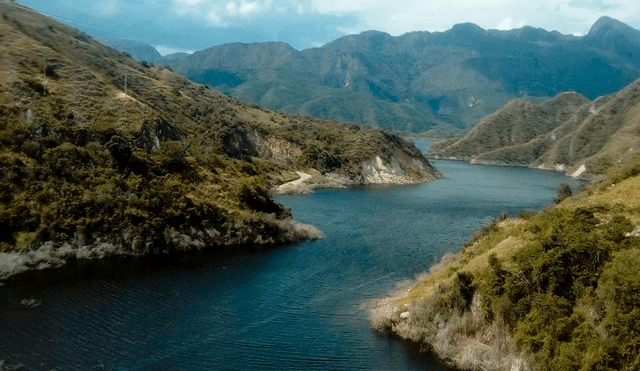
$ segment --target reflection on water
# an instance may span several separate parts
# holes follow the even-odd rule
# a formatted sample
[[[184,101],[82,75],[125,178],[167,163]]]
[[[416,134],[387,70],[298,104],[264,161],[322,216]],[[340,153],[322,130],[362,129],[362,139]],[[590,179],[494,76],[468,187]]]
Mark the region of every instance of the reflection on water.
[[[474,230],[504,211],[516,213],[526,208],[537,209],[550,202],[559,183],[568,180],[560,174],[526,169],[474,166],[460,162],[433,161],[447,178],[432,183],[407,186],[381,186],[322,191],[306,196],[278,196],[278,200],[292,208],[296,220],[317,225],[325,232],[325,239],[282,248],[230,256],[186,255],[177,260],[164,258],[116,259],[98,263],[73,265],[64,273],[35,275],[30,282],[8,283],[0,288],[0,358],[11,364],[22,363],[31,369],[90,370],[248,370],[447,370],[430,355],[397,340],[371,331],[367,318],[367,303],[391,290],[399,283],[426,269],[447,252],[457,250]],[[38,299],[39,305],[31,307],[20,304],[23,299]]]

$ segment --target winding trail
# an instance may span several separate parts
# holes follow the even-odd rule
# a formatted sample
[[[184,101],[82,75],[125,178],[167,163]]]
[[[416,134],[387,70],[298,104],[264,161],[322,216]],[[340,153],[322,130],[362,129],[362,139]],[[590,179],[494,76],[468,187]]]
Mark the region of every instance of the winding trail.
[[[282,193],[297,189],[301,186],[303,182],[312,177],[312,175],[305,173],[301,171],[296,171],[296,172],[300,177],[301,178],[288,182],[287,182],[277,187],[276,190],[278,193]]]

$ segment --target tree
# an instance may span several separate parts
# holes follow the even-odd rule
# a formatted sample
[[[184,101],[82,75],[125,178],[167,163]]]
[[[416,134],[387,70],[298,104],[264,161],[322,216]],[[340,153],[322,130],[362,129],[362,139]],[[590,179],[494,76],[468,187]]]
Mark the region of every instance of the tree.
[[[564,200],[569,197],[573,195],[570,185],[566,183],[561,183],[558,188],[556,196],[554,199],[555,204],[559,204],[560,203]]]

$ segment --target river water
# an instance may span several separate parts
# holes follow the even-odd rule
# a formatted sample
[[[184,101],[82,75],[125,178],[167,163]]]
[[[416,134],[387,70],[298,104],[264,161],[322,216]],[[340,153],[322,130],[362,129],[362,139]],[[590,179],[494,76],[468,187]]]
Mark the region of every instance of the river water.
[[[476,166],[461,162],[433,161],[447,178],[426,184],[402,186],[375,186],[338,190],[318,190],[314,195],[278,196],[277,200],[292,208],[296,220],[318,226],[325,234],[324,239],[270,250],[228,256],[186,255],[176,259],[145,258],[141,260],[117,259],[69,268],[61,274],[37,274],[27,282],[5,283],[0,289],[0,359],[11,365],[22,364],[29,369],[64,370],[448,370],[437,359],[417,347],[371,330],[366,312],[373,299],[383,296],[402,282],[427,269],[445,253],[458,250],[475,229],[503,212],[517,213],[525,209],[536,210],[550,203],[559,184],[564,181],[577,186],[559,173],[519,168]],[[37,299],[41,304],[33,309],[19,303],[24,299]],[[428,142],[416,142],[424,147]]]

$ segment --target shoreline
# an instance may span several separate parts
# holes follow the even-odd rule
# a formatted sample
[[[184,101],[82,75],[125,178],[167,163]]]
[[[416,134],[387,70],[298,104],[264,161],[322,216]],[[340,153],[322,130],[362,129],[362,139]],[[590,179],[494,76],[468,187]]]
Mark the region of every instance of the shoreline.
[[[190,235],[171,232],[165,233],[166,244],[162,247],[148,246],[142,251],[126,248],[124,243],[116,243],[102,242],[99,238],[91,244],[82,244],[82,239],[77,239],[55,244],[49,241],[39,244],[37,248],[24,251],[0,252],[0,282],[10,281],[29,272],[55,270],[66,267],[70,262],[99,262],[114,258],[123,258],[132,259],[159,256],[168,256],[193,252],[216,253],[249,251],[253,249],[274,248],[299,242],[319,239],[323,237],[323,233],[313,225],[305,224],[289,219],[275,221],[265,218],[262,225],[227,225],[228,229],[223,237],[217,230],[207,231],[196,231]],[[264,236],[261,234],[271,228],[278,228],[278,236]]]
[[[565,165],[557,164],[551,167],[540,165],[541,166],[536,166],[524,164],[512,164],[496,162],[491,162],[477,161],[453,157],[432,157],[425,153],[425,157],[429,160],[443,161],[460,162],[465,162],[472,165],[506,167],[516,167],[537,170],[550,171],[564,174],[564,175],[577,181],[587,178],[592,178],[598,175],[587,173],[585,165],[580,165],[575,172],[571,173]]]

